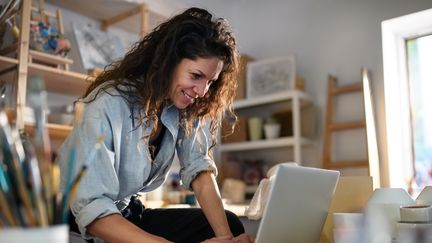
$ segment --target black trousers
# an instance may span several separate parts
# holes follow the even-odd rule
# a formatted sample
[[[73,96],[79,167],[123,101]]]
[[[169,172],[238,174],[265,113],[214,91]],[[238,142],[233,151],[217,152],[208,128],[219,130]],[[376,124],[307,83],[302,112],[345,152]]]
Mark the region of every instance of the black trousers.
[[[172,208],[168,209],[152,209],[144,208],[139,201],[137,202],[132,199],[127,209],[122,212],[124,217],[145,231],[152,234],[157,235],[171,241],[178,243],[192,243],[201,242],[207,239],[214,237],[215,235],[202,210],[198,208],[182,208],[176,209]],[[243,225],[237,216],[233,213],[225,210],[231,231],[235,237],[245,232]],[[69,221],[71,231],[79,231],[72,214]]]

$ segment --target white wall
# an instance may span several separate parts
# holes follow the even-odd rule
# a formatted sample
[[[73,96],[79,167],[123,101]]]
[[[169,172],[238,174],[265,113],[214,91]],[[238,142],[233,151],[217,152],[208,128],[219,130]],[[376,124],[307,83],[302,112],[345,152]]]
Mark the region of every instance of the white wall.
[[[380,152],[381,161],[387,160],[385,153],[386,147],[384,143],[385,129],[384,101],[381,38],[381,21],[425,9],[432,8],[432,2],[428,0],[283,0],[220,0],[216,1],[196,0],[182,0],[185,4],[205,7],[216,14],[228,19],[236,32],[241,52],[248,54],[258,59],[268,58],[291,54],[295,54],[297,58],[297,72],[306,79],[306,89],[315,99],[321,110],[321,131],[324,121],[327,75],[332,74],[338,77],[340,84],[360,81],[360,67],[366,67],[372,72],[372,90],[375,100],[375,110],[377,114]],[[360,104],[354,102],[349,105],[354,109],[361,109]],[[351,149],[355,151],[358,144],[352,143]],[[321,146],[317,146],[320,151],[316,154],[321,154]],[[320,157],[315,161],[319,165]]]
[[[428,0],[277,0],[263,1],[259,0],[178,0],[178,4],[172,4],[172,12],[177,12],[186,6],[198,6],[206,8],[218,16],[228,19],[233,27],[238,39],[240,51],[257,59],[262,59],[294,54],[297,59],[297,73],[306,80],[306,91],[313,96],[319,108],[319,144],[312,153],[315,157],[308,164],[319,166],[320,162],[322,130],[324,119],[327,78],[328,73],[337,76],[341,84],[360,81],[360,67],[367,67],[372,73],[372,90],[375,95],[375,109],[377,113],[381,161],[387,160],[385,151],[387,147],[382,138],[385,136],[381,39],[381,21],[425,9],[432,8],[432,2]],[[344,106],[349,108],[342,111],[342,119],[357,119],[363,108],[359,99],[346,99]],[[63,9],[66,33],[71,33],[70,22],[99,24],[93,20]],[[345,143],[350,145],[339,153],[354,153],[365,149],[354,142]],[[133,34],[114,29],[121,36],[127,36],[123,41],[134,40]],[[73,50],[70,57],[79,62],[79,57]],[[165,9],[165,15],[169,16],[170,9]],[[357,133],[350,136],[356,138]]]

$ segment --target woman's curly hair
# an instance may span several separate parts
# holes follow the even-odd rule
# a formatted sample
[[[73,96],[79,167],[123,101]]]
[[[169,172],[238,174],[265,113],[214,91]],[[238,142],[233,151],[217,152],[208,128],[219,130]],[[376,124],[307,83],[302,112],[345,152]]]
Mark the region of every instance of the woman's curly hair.
[[[236,79],[238,68],[238,52],[236,48],[236,40],[227,22],[220,18],[215,19],[208,11],[198,8],[191,8],[171,18],[157,27],[140,41],[134,44],[132,48],[121,60],[108,65],[89,87],[84,96],[86,96],[101,84],[108,82],[103,88],[115,87],[131,106],[139,108],[145,114],[138,117],[138,126],[142,125],[149,126],[152,121],[157,125],[159,113],[167,101],[174,70],[183,58],[194,60],[202,58],[216,57],[223,61],[223,68],[217,80],[213,82],[205,96],[198,99],[182,111],[182,119],[181,124],[189,134],[193,123],[196,119],[208,120],[212,141],[211,149],[216,143],[216,134],[223,118],[226,114],[232,117],[236,117],[233,111],[233,99],[237,85]],[[120,88],[120,84],[128,88]],[[156,125],[153,130],[155,133]]]

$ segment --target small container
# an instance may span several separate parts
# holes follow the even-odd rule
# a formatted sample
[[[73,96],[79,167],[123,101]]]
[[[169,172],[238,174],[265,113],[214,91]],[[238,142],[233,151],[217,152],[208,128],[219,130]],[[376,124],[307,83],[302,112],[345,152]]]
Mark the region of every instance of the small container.
[[[428,205],[415,205],[411,206],[404,206],[400,207],[400,218],[402,222],[419,223],[427,223],[432,222],[432,206]]]
[[[264,130],[265,138],[268,139],[275,139],[279,137],[280,137],[281,125],[277,123],[269,123],[264,125]]]
[[[258,117],[252,117],[248,119],[248,125],[249,137],[251,141],[255,141],[260,140],[262,139],[263,121],[263,119]]]

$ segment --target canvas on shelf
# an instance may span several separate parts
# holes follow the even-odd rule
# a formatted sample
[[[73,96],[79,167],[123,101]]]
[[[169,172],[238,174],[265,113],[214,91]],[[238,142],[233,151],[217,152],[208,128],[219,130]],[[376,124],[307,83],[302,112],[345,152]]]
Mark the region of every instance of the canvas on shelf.
[[[246,86],[247,90],[247,99],[251,98],[278,93],[295,88],[296,68],[294,56],[287,56],[283,57],[265,60],[248,63],[247,68],[247,82]]]
[[[73,29],[84,69],[104,68],[108,64],[112,63],[124,55],[125,51],[122,41],[119,37],[109,32],[104,32],[97,28],[93,26],[89,25],[81,25],[73,24]]]

